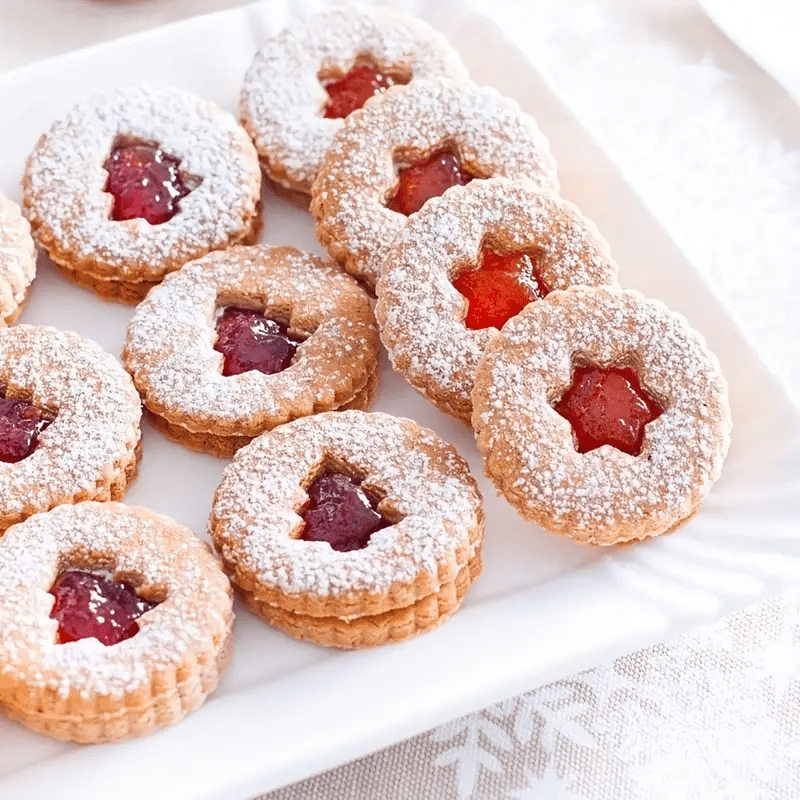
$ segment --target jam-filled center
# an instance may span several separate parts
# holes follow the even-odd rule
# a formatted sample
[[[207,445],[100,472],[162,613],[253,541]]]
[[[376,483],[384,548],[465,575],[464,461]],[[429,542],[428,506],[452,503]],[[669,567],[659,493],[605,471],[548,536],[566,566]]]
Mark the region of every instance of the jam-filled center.
[[[392,524],[378,512],[376,503],[359,484],[348,476],[338,472],[328,471],[318,476],[307,489],[309,501],[301,515],[305,522],[300,538],[307,541],[326,541],[335,550],[343,552],[365,548],[372,534]]]
[[[139,596],[131,585],[125,582],[115,582],[98,574],[79,570],[71,570],[61,574],[50,590],[55,599],[50,617],[58,621],[58,642],[62,644],[87,638],[97,638],[103,645],[110,646],[137,635],[139,628],[136,619],[157,606],[158,602],[149,601]]]
[[[109,175],[104,190],[114,196],[112,218],[118,221],[141,218],[153,225],[161,224],[173,218],[179,212],[179,201],[190,193],[200,181],[183,175],[179,169],[180,159],[166,153],[155,144],[123,142],[115,145],[104,165]]]
[[[517,314],[529,303],[546,296],[551,291],[541,278],[538,267],[538,252],[515,252],[499,253],[485,246],[481,252],[481,262],[478,267],[460,272],[452,281],[453,285],[468,301],[468,308],[464,322],[468,329],[502,328],[506,321]]]
[[[458,155],[453,147],[443,147],[426,157],[410,165],[398,169],[398,182],[393,194],[386,205],[389,209],[408,216],[420,210],[427,200],[441,195],[448,189],[454,186],[467,184],[477,177],[462,166]]]
[[[554,407],[557,412],[571,423],[575,438],[578,452],[585,453],[607,444],[636,457],[641,452],[645,436],[645,426],[662,414],[663,410],[656,400],[643,389],[635,370],[627,367],[610,367],[584,366],[574,368],[571,384]]]
[[[363,107],[368,99],[394,85],[407,84],[411,77],[393,68],[384,69],[378,66],[370,59],[360,58],[348,72],[340,77],[321,81],[329,97],[323,113],[326,118],[344,118],[354,111]]]
[[[267,374],[275,374],[287,369],[291,364],[300,340],[289,335],[287,326],[283,323],[267,317],[262,313],[249,309],[229,306],[224,309],[217,322],[217,330],[218,338],[213,348],[224,355],[222,374],[226,376],[235,375],[254,370]]]
[[[53,421],[44,417],[39,409],[23,400],[19,399],[7,398],[0,389],[0,462],[11,463],[16,463],[31,455],[38,448],[39,434]]]

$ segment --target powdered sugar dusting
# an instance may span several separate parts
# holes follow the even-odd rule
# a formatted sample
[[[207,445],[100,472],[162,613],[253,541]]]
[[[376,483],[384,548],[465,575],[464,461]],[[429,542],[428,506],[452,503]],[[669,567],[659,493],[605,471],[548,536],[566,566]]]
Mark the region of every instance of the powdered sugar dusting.
[[[75,334],[46,327],[20,325],[10,328],[0,328],[0,384],[10,396],[22,396],[41,410],[55,415],[55,420],[40,434],[37,451],[18,463],[0,463],[0,529],[27,512],[46,510],[56,503],[87,493],[89,497],[97,496],[97,486],[106,487],[114,472],[132,463],[134,449],[139,441],[140,403],[132,381],[115,359],[96,344]]]
[[[25,208],[37,238],[48,249],[69,253],[73,262],[91,261],[93,274],[121,280],[156,280],[185,261],[240,239],[249,229],[259,201],[260,171],[254,147],[233,116],[209,102],[175,89],[142,86],[125,88],[79,103],[43,137],[29,158],[25,183]],[[154,226],[139,218],[120,222],[111,219],[112,196],[104,191],[108,174],[103,167],[118,135],[157,143],[167,153],[181,160],[180,170],[202,179],[202,183],[180,202],[180,212],[166,223]]]
[[[466,82],[442,79],[417,81],[407,87],[393,87],[347,117],[324,160],[312,190],[312,210],[317,220],[317,236],[350,271],[373,285],[379,278],[386,249],[407,224],[408,218],[384,206],[397,181],[393,159],[395,155],[417,158],[446,142],[456,146],[461,162],[471,173],[485,178],[496,176],[530,180],[542,191],[558,192],[556,169],[547,141],[531,117],[523,113],[514,101],[499,94],[496,90]],[[459,192],[462,187],[452,187],[449,192]]]
[[[0,674],[31,686],[54,688],[63,699],[75,692],[86,698],[97,694],[118,696],[149,684],[154,673],[179,665],[211,640],[221,641],[230,619],[231,607],[228,582],[205,544],[184,527],[143,509],[131,509],[116,503],[82,503],[75,506],[61,506],[45,514],[36,515],[10,529],[0,541]],[[135,584],[146,596],[149,589],[163,602],[137,620],[140,630],[135,636],[109,648],[92,638],[66,644],[56,644],[57,621],[49,618],[53,598],[48,592],[59,573],[69,567],[86,568],[109,567],[122,577],[136,576]]]
[[[440,563],[455,567],[457,549],[474,556],[477,544],[470,541],[470,531],[479,526],[481,497],[466,465],[453,447],[411,421],[384,414],[351,411],[323,414],[292,422],[256,439],[240,451],[225,472],[215,498],[216,543],[226,559],[240,562],[264,584],[287,593],[338,597],[355,591],[382,592],[398,581],[413,581],[421,571],[430,573],[436,581]],[[309,542],[290,538],[303,522],[296,512],[307,498],[303,488],[326,460],[345,464],[363,478],[363,484],[384,498],[378,508],[403,517],[400,522],[373,534],[366,549],[338,553],[325,542]]]
[[[0,322],[11,319],[16,314],[35,275],[36,267],[36,254],[28,223],[22,216],[18,206],[0,194]]]
[[[195,431],[254,436],[269,427],[313,410],[324,403],[335,408],[334,396],[348,403],[377,367],[378,335],[367,294],[335,265],[291,247],[236,247],[190,263],[158,285],[138,307],[129,325],[123,357],[150,410]],[[222,354],[214,350],[217,305],[251,305],[288,322],[291,333],[303,338],[290,368],[270,376],[254,370],[235,376],[221,375]]]
[[[508,323],[489,347],[479,366],[475,389],[473,422],[490,475],[512,503],[546,527],[589,541],[619,534],[621,539],[660,534],[693,511],[718,477],[728,448],[731,424],[726,382],[700,335],[690,329],[684,318],[657,301],[645,301],[638,292],[607,289],[574,288],[533,304]],[[570,423],[551,407],[569,383],[576,357],[602,365],[628,361],[636,366],[643,387],[658,400],[665,412],[648,426],[642,453],[634,458],[608,445],[581,455],[573,445]]]
[[[338,68],[346,73],[359,55],[369,55],[380,65],[409,69],[415,78],[447,77],[466,80],[467,72],[458,55],[444,36],[422,21],[391,9],[375,8],[336,8],[307,17],[293,20],[288,27],[262,45],[246,74],[241,99],[241,113],[243,122],[252,136],[264,164],[271,177],[289,188],[309,192],[324,152],[328,149],[335,133],[344,124],[342,119],[326,119],[321,114],[329,97],[317,76],[322,69]]]
[[[495,248],[519,251],[537,249],[542,255],[536,262],[545,283],[552,289],[564,289],[576,284],[595,285],[616,283],[617,268],[606,244],[594,226],[573,205],[553,195],[542,194],[531,184],[497,178],[484,181],[474,181],[461,190],[430,200],[419,213],[413,215],[387,255],[376,291],[378,298],[377,313],[383,341],[396,368],[419,390],[446,410],[468,419],[472,408],[470,397],[477,363],[487,343],[499,333],[495,328],[468,330],[463,323],[467,301],[450,282],[461,269],[477,263],[482,244],[488,240]]]

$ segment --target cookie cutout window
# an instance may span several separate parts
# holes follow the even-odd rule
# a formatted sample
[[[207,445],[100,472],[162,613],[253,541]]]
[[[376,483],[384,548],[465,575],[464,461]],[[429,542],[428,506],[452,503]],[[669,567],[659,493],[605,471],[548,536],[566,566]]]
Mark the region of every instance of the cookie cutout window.
[[[32,455],[38,447],[40,434],[55,420],[55,414],[40,409],[21,398],[8,397],[5,390],[0,386],[0,462],[17,463]]]
[[[217,308],[218,315],[216,325],[217,339],[213,348],[223,354],[222,374],[227,377],[255,370],[268,374],[276,374],[287,369],[292,363],[301,339],[289,333],[289,326],[284,322],[253,309],[231,305]]]
[[[466,169],[454,143],[445,143],[427,154],[412,159],[395,154],[394,163],[397,176],[397,183],[387,203],[387,209],[409,216],[420,210],[430,198],[441,196],[448,189],[454,186],[463,186],[480,177]]]
[[[133,584],[126,580],[116,580],[110,572],[103,570],[71,569],[62,572],[48,592],[55,598],[50,616],[58,622],[57,643],[63,644],[88,638],[95,638],[106,646],[112,646],[135,636],[139,631],[137,619],[160,604],[163,600],[147,599],[139,595]]]
[[[110,218],[116,221],[142,218],[152,225],[160,225],[172,219],[180,210],[179,202],[202,183],[202,178],[188,174],[180,169],[181,159],[164,151],[159,144],[130,137],[117,136],[114,142],[110,154],[104,165],[109,177],[103,190],[115,197]]]
[[[330,462],[324,462],[306,488],[308,501],[299,512],[305,523],[298,532],[297,538],[307,541],[327,541],[333,549],[341,553],[366,548],[373,533],[395,524],[398,520],[388,520],[379,509],[381,499],[375,491],[363,486],[363,479],[358,477],[350,470]]]
[[[371,54],[360,54],[348,71],[338,68],[323,68],[318,76],[329,97],[323,111],[323,117],[334,119],[342,119],[361,107],[373,96],[381,93],[392,86],[408,84],[413,77],[410,69],[392,65],[388,66],[379,65]]]
[[[587,453],[604,445],[610,445],[632,456],[637,456],[641,453],[645,438],[645,426],[662,415],[664,408],[641,385],[638,373],[632,366],[621,365],[604,367],[589,363],[576,363],[573,368],[571,383],[553,407],[557,412],[571,423],[576,450],[580,453]]]
[[[545,297],[551,291],[541,276],[540,264],[543,255],[539,250],[507,251],[495,247],[490,243],[482,243],[477,266],[471,265],[460,270],[452,280],[452,285],[468,300],[464,324],[469,329],[476,330],[492,327],[501,329],[506,322],[531,302]]]

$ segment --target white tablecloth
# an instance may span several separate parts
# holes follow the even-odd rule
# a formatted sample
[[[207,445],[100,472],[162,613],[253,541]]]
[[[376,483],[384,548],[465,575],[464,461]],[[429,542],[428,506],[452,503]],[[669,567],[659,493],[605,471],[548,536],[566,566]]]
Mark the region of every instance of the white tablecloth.
[[[795,399],[800,399],[800,283],[797,278],[800,249],[800,109],[751,59],[740,51],[689,2],[613,2],[609,0],[494,0],[491,12],[598,138],[627,179],[715,291]],[[800,787],[800,591],[791,591],[687,637],[640,652],[509,700],[322,775],[266,795],[263,800],[489,798],[558,800],[562,798],[798,798]],[[194,14],[240,5],[237,0],[0,0],[0,70]],[[739,234],[747,228],[747,248]]]

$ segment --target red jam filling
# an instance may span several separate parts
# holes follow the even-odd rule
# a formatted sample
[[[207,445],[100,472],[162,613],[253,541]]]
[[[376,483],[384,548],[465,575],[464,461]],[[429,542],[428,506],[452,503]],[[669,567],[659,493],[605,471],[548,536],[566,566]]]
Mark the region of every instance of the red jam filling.
[[[124,582],[117,583],[100,575],[84,571],[74,570],[61,574],[49,592],[56,598],[50,616],[58,621],[58,643],[64,643],[94,637],[107,646],[113,645],[137,635],[139,627],[135,620],[159,604],[139,597],[132,586]]]
[[[178,168],[181,160],[165,153],[156,146],[144,144],[124,144],[113,148],[103,167],[108,171],[108,178],[104,190],[114,196],[112,218],[118,221],[136,218],[143,218],[152,225],[157,225],[168,221],[178,213],[180,200],[192,191],[186,184]]]
[[[223,354],[223,375],[228,376],[235,375],[254,370],[267,374],[279,373],[289,367],[300,341],[288,335],[287,326],[254,310],[235,307],[226,307],[218,320],[217,327],[218,338],[213,348]]]
[[[664,409],[641,387],[637,373],[631,368],[604,368],[589,366],[574,368],[572,384],[553,408],[571,423],[577,444],[578,452],[585,453],[607,444],[634,456],[639,455],[643,445],[646,425],[660,416]]]
[[[346,475],[336,472],[325,472],[315,479],[307,489],[309,501],[302,515],[306,523],[300,538],[307,541],[324,541],[329,543],[334,550],[344,552],[366,548],[372,534],[390,525],[376,509],[377,504],[359,485]]]
[[[39,443],[38,436],[53,420],[44,419],[40,411],[35,407],[23,400],[7,398],[0,391],[0,462],[11,463],[16,463],[31,455],[36,449]]]
[[[481,255],[481,263],[479,268],[462,271],[453,281],[453,286],[469,300],[465,324],[468,329],[502,328],[506,321],[517,314],[529,303],[546,296],[550,290],[538,274],[536,253],[523,252],[498,253],[484,246]]]
[[[325,118],[345,118],[353,111],[361,108],[369,98],[396,84],[407,84],[410,79],[390,70],[382,70],[373,64],[365,63],[358,63],[340,78],[324,82],[324,86],[330,98],[325,108],[324,114]]]
[[[424,159],[398,171],[398,183],[394,193],[387,204],[389,209],[408,216],[420,210],[427,200],[441,195],[452,186],[465,185],[477,177],[463,168],[456,153],[450,148],[442,148]]]

